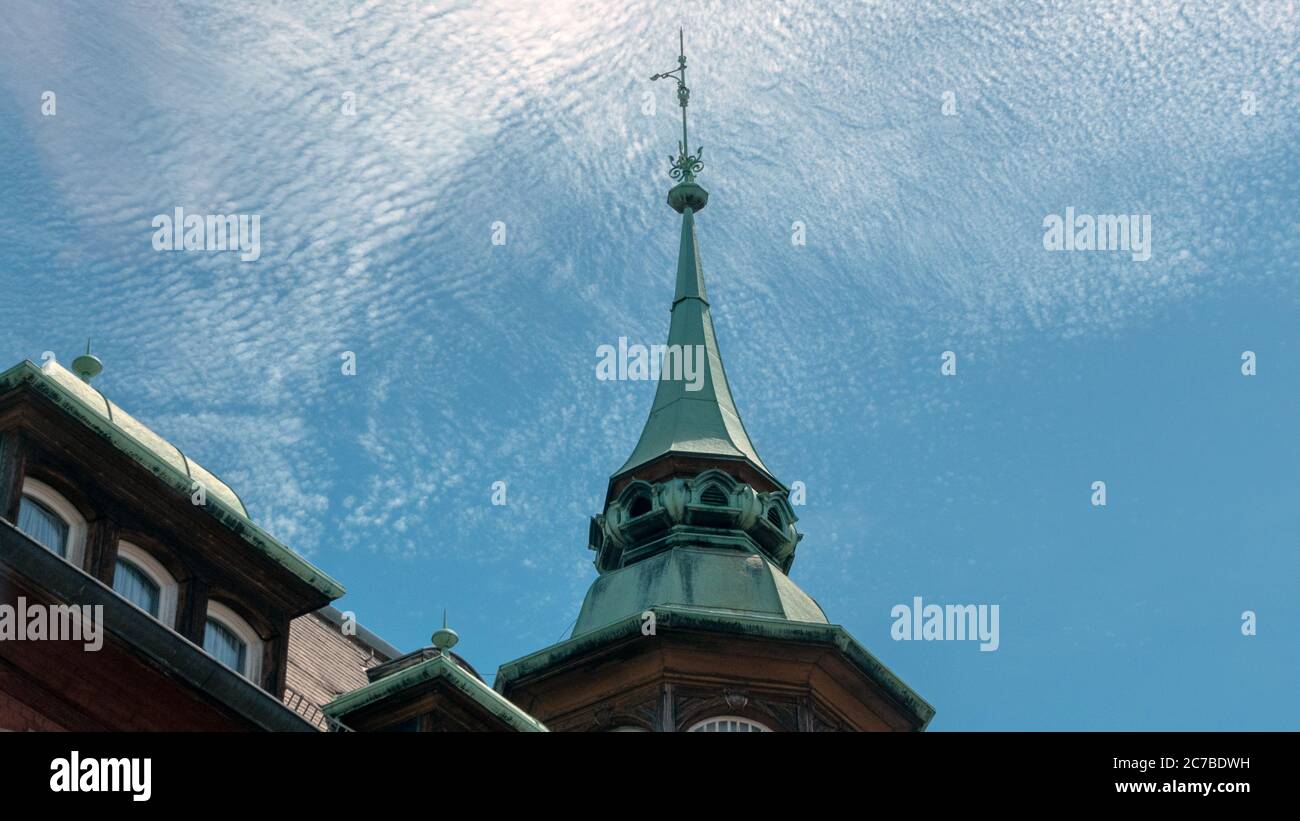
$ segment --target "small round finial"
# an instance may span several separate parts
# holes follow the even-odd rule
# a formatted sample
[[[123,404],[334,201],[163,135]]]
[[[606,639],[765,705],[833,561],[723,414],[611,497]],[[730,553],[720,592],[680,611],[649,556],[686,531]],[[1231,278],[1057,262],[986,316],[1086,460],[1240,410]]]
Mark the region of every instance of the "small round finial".
[[[103,362],[91,353],[90,339],[88,340],[85,353],[72,361],[72,370],[79,378],[88,383],[103,370]]]
[[[433,646],[442,652],[447,652],[458,643],[459,639],[458,634],[447,626],[447,620],[446,611],[444,610],[443,626],[432,634],[431,641]]]
[[[707,204],[709,195],[705,189],[693,181],[679,182],[668,191],[668,205],[681,214],[689,206],[694,213],[702,210]]]

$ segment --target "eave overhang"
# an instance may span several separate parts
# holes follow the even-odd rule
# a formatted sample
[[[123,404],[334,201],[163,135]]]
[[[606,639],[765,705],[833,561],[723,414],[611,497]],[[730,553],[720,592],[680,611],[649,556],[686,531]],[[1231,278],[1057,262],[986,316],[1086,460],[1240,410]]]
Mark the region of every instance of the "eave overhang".
[[[69,417],[108,441],[116,449],[149,471],[161,481],[184,496],[190,495],[193,482],[204,480],[178,468],[109,418],[106,411],[101,411],[51,377],[28,359],[0,374],[0,396],[11,389],[28,389],[50,401]],[[347,592],[341,584],[281,543],[252,521],[244,511],[236,509],[237,497],[223,498],[224,494],[208,492],[203,510],[216,521],[232,532],[261,555],[277,564],[331,602]]]
[[[852,637],[843,626],[729,614],[707,609],[658,605],[649,609],[655,614],[656,631],[697,631],[735,635],[769,640],[819,644],[832,647],[855,668],[883,691],[905,715],[909,716],[918,730],[924,730],[933,718],[935,709]],[[501,666],[495,680],[495,688],[503,694],[523,680],[533,680],[556,672],[609,645],[642,638],[643,616],[638,614],[549,647]]]
[[[524,732],[546,732],[548,728],[464,669],[452,659],[444,655],[440,655],[342,695],[324,707],[323,711],[330,719],[341,721],[349,714],[403,694],[427,682],[440,681],[464,694],[486,711],[517,731]]]
[[[55,601],[89,607],[102,606],[104,630],[150,665],[193,689],[204,699],[238,716],[260,730],[286,732],[319,732],[316,728],[269,693],[219,662],[199,647],[124,599],[110,588],[29,538],[6,520],[0,519],[0,574],[12,574]],[[148,701],[149,694],[141,693],[142,705]]]

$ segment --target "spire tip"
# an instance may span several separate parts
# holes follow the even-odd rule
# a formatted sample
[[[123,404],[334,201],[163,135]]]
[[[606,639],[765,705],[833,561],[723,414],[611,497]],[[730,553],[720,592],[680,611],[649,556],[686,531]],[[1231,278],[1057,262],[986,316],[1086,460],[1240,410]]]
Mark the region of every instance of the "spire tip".
[[[698,148],[694,154],[690,154],[687,121],[687,107],[689,103],[690,91],[686,82],[687,60],[684,53],[684,26],[678,29],[680,50],[677,69],[670,71],[652,75],[651,80],[674,78],[677,83],[677,95],[678,103],[682,110],[682,138],[679,144],[679,151],[676,157],[670,156],[670,177],[682,184],[694,184],[696,173],[703,169],[702,154],[702,147]]]

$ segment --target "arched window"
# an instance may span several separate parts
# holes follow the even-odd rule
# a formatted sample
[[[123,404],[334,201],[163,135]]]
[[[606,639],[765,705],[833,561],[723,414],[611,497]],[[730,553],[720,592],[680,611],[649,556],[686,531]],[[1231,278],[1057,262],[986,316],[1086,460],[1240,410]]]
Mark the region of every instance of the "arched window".
[[[32,479],[25,479],[23,485],[17,525],[18,529],[53,552],[79,567],[82,563],[87,524],[75,507],[56,491],[42,482]]]
[[[727,494],[718,485],[714,484],[707,487],[700,495],[701,500],[704,504],[716,506],[726,506],[728,502]]]
[[[649,495],[642,494],[635,497],[632,501],[629,508],[629,517],[634,518],[650,512],[652,508],[652,504]]]
[[[774,506],[768,510],[767,517],[768,521],[776,528],[779,530],[784,530],[784,523],[780,510]]]
[[[161,597],[161,586],[152,580],[138,565],[123,559],[118,559],[115,569],[113,588],[121,595],[157,619],[160,613]]]
[[[164,567],[146,551],[129,542],[121,541],[118,545],[118,556],[113,579],[113,587],[116,592],[169,627],[174,624],[177,595],[177,584]]]
[[[228,607],[216,601],[210,601],[208,607],[203,643],[204,650],[226,666],[256,683],[259,683],[262,643],[256,632],[240,617]]]
[[[688,732],[772,732],[769,728],[753,720],[736,716],[720,716],[705,719],[691,726]]]

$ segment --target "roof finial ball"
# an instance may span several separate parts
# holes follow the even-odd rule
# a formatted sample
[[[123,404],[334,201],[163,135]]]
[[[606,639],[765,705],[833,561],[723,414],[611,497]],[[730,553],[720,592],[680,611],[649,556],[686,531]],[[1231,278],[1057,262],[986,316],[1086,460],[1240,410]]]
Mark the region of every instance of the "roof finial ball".
[[[75,374],[84,381],[88,383],[103,370],[103,362],[91,353],[90,339],[88,339],[85,353],[72,361],[72,369]]]
[[[447,617],[445,609],[444,611],[443,626],[432,634],[431,641],[433,646],[442,652],[447,652],[458,643],[459,639],[458,634],[447,626]]]

